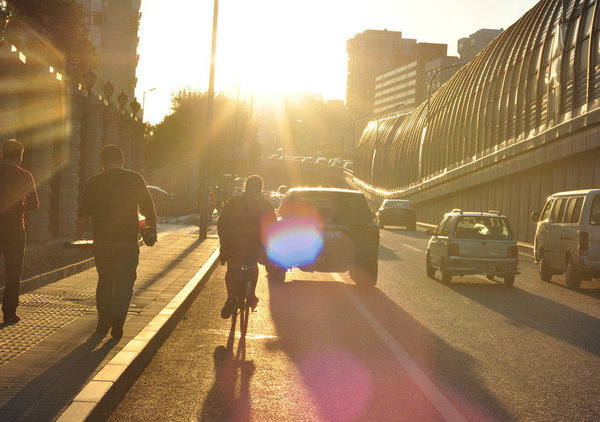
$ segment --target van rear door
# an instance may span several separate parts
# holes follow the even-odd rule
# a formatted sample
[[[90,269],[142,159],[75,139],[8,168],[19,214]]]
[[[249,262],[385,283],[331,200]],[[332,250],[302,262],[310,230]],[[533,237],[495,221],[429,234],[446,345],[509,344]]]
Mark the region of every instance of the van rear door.
[[[585,230],[588,234],[588,258],[590,262],[600,262],[600,194],[596,194],[591,200],[591,205],[588,212],[584,209],[584,213],[582,216],[582,231]]]

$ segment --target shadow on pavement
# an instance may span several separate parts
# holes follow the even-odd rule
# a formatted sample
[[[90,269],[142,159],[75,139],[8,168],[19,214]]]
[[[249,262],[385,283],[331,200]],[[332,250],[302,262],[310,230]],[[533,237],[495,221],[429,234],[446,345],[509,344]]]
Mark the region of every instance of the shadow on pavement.
[[[0,409],[0,414],[10,420],[16,419],[23,420],[39,420],[41,413],[46,420],[54,420],[64,409],[87,382],[98,366],[105,358],[118,341],[112,338],[105,340],[105,335],[94,332],[80,345],[31,381],[3,406]]]
[[[476,302],[512,320],[514,324],[528,327],[589,352],[600,357],[600,320],[596,318],[549,299],[528,292],[517,287],[507,288],[500,284],[480,284],[460,282],[447,285],[447,287]]]
[[[200,238],[185,248],[180,254],[173,258],[168,261],[168,264],[163,267],[160,272],[151,276],[147,278],[138,279],[134,286],[135,291],[142,291],[153,285],[157,281],[167,274],[192,252],[203,242]]]
[[[296,365],[317,404],[324,420],[440,420],[441,416],[421,392],[349,299],[349,295],[355,295],[371,314],[404,349],[447,398],[466,414],[468,420],[511,420],[510,414],[493,396],[478,376],[478,364],[468,355],[448,344],[418,322],[378,289],[366,290],[340,282],[291,280],[280,285],[270,285],[270,306],[272,318],[278,335],[277,347],[289,355]]]
[[[223,346],[218,346],[213,353],[213,357],[215,369],[215,379],[198,416],[198,420],[203,421],[251,421],[251,414],[250,382],[255,370],[255,366],[253,361],[241,361],[234,359],[232,351]],[[236,398],[236,386],[239,372],[239,391]]]
[[[395,250],[388,248],[381,244],[379,246],[379,260],[382,261],[398,261],[398,262],[402,261],[402,259]]]

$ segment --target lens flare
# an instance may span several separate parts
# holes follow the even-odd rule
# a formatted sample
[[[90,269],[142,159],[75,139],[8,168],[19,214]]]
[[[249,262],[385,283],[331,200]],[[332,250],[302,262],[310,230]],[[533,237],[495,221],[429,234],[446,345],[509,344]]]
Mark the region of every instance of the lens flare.
[[[299,216],[286,218],[280,221],[269,229],[267,233],[266,252],[268,257],[271,261],[284,268],[308,266],[314,262],[320,254],[323,247],[323,241],[322,224],[316,216]]]

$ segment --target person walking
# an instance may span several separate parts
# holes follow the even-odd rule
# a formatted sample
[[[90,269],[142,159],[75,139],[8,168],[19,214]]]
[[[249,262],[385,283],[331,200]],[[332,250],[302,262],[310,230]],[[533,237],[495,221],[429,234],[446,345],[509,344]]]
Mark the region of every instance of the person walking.
[[[39,207],[39,203],[34,179],[31,173],[20,167],[23,158],[24,146],[14,138],[3,143],[0,164],[0,254],[4,259],[6,282],[2,298],[2,304],[3,320],[5,324],[15,324],[21,319],[16,312],[19,303],[20,283],[26,240],[24,214],[34,211]]]
[[[93,236],[93,251],[98,277],[96,293],[96,303],[98,315],[97,331],[104,334],[111,330],[111,336],[117,339],[122,337],[124,324],[132,297],[139,255],[138,236],[139,232],[138,211],[145,217],[148,228],[144,241],[148,246],[153,246],[157,239],[156,230],[156,217],[154,204],[142,175],[123,168],[124,158],[121,148],[113,143],[103,147],[100,152],[102,172],[91,177],[86,183],[78,210],[76,226],[76,238],[81,240],[91,217]]]
[[[245,183],[243,194],[231,198],[224,207],[217,222],[218,234],[220,241],[220,254],[219,259],[222,264],[227,263],[227,268],[225,278],[227,294],[227,299],[221,311],[222,318],[226,319],[230,317],[235,307],[234,299],[235,293],[236,274],[242,266],[248,266],[253,268],[253,290],[250,305],[253,310],[257,305],[259,300],[254,293],[258,277],[258,268],[257,263],[266,263],[266,256],[264,249],[263,241],[267,228],[278,221],[272,205],[262,196],[263,180],[259,175],[253,175],[248,177]]]

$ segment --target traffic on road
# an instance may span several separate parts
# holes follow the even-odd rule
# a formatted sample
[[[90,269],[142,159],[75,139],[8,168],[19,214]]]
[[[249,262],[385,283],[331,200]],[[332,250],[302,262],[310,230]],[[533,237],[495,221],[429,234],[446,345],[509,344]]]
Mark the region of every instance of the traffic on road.
[[[377,286],[367,288],[355,284],[347,273],[308,272],[293,268],[287,272],[284,283],[269,283],[262,266],[256,291],[262,302],[250,315],[244,343],[239,342],[239,328],[220,318],[219,309],[223,301],[224,268],[218,267],[187,313],[111,417],[111,421],[154,419],[158,414],[162,420],[286,420],[293,421],[348,420],[454,420],[595,420],[600,414],[599,393],[600,355],[600,281],[583,280],[578,290],[568,290],[564,275],[555,275],[550,282],[541,281],[532,250],[522,249],[518,253],[519,273],[510,289],[500,274],[460,274],[447,283],[439,272],[429,277],[425,267],[429,237],[424,232],[392,227],[380,230]]]

